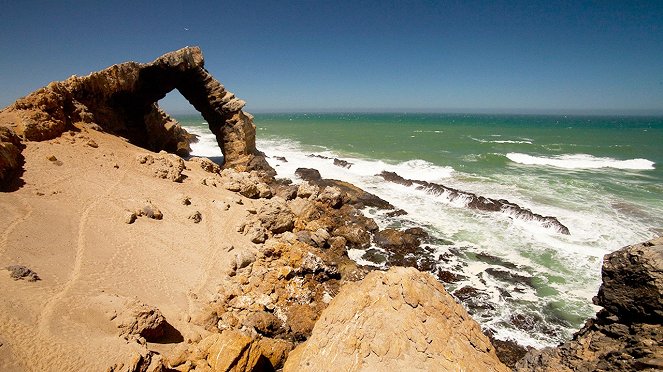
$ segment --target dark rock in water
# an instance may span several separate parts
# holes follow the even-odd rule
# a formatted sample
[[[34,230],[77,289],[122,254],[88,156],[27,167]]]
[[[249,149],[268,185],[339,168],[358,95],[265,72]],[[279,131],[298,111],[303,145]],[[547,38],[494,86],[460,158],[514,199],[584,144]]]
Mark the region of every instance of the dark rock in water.
[[[310,168],[297,168],[295,172],[296,175],[302,179],[309,182],[314,183],[317,181],[321,180],[322,178],[318,170]]]
[[[275,156],[275,159],[280,161],[283,162],[288,162],[286,158],[281,156]]]
[[[380,247],[392,251],[402,251],[411,252],[421,244],[419,238],[414,234],[389,228],[388,228],[376,233],[373,239],[375,244]]]
[[[361,258],[379,265],[386,263],[387,259],[387,258],[384,253],[379,250],[375,249],[368,249]]]
[[[313,157],[323,159],[330,160],[333,158],[317,154],[310,154],[306,156],[309,157]]]
[[[510,283],[518,283],[526,285],[530,287],[534,287],[533,282],[533,277],[529,277],[507,271],[494,268],[486,268],[485,272],[498,279],[505,282]]]
[[[437,278],[442,282],[449,283],[453,283],[458,281],[462,278],[459,275],[446,270],[439,269],[437,273]]]
[[[347,161],[341,159],[335,158],[334,157],[333,163],[334,165],[345,168],[349,168],[354,164]]]
[[[492,345],[495,347],[497,355],[501,362],[511,368],[513,368],[518,361],[530,350],[533,348],[526,348],[511,340],[500,340],[495,338],[492,330],[488,329],[484,333],[490,340]]]
[[[637,370],[654,371],[663,370],[663,278],[663,236],[647,242],[626,247],[605,256],[602,274],[603,283],[595,300],[597,304],[604,307],[575,334],[572,339],[556,348],[548,348],[528,352],[516,365],[514,371],[633,371]]]
[[[425,181],[405,179],[394,172],[384,171],[378,175],[387,181],[407,186],[411,186],[416,185],[417,188],[436,195],[445,195],[451,202],[462,197],[466,202],[466,207],[484,211],[496,212],[500,211],[519,219],[530,220],[536,221],[546,228],[552,228],[563,234],[570,235],[569,229],[558,221],[555,217],[549,216],[544,216],[534,213],[528,209],[523,208],[516,204],[503,199],[496,199],[488,198],[442,185]]]
[[[510,269],[514,270],[518,270],[519,268],[517,265],[507,261],[499,257],[494,256],[489,254],[483,252],[475,254],[475,258],[483,262],[493,265],[498,265]]]
[[[10,272],[10,277],[16,280],[26,280],[30,282],[34,282],[40,280],[41,280],[37,273],[25,266],[21,265],[11,265],[5,268]]]
[[[393,211],[386,214],[389,217],[394,217],[406,215],[409,213],[402,209],[398,209],[398,210]]]

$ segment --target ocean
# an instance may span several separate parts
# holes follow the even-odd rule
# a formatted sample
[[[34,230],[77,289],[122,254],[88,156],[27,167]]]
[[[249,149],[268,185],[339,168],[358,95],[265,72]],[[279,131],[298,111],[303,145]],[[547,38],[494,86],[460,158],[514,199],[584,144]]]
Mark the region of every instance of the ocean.
[[[435,261],[436,269],[453,274],[456,281],[444,284],[449,292],[454,292],[484,328],[492,330],[497,338],[514,340],[520,344],[538,348],[555,345],[568,339],[598,309],[591,302],[601,283],[602,257],[613,250],[663,234],[663,117],[623,117],[456,114],[297,114],[255,114],[258,148],[265,153],[278,175],[299,182],[294,171],[300,167],[316,168],[323,177],[348,181],[388,201],[409,214],[388,218],[382,210],[366,209],[363,213],[374,218],[381,228],[422,226],[435,240],[426,251]],[[394,172],[405,178],[439,184],[488,198],[505,199],[539,215],[556,217],[569,231],[568,236],[536,220],[505,211],[492,212],[468,208],[466,199],[385,181],[377,175],[383,171]],[[192,145],[193,155],[214,157],[222,154],[200,115],[175,117],[187,130],[199,136],[200,141]],[[379,247],[364,250],[350,250],[348,255],[359,263],[381,266]],[[334,165],[334,157],[352,164],[349,168]]]

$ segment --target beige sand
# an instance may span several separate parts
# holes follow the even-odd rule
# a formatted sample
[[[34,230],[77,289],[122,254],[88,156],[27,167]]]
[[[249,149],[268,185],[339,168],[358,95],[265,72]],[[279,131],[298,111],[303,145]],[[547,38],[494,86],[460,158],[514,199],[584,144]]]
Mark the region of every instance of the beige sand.
[[[124,298],[135,298],[162,311],[168,322],[181,332],[185,339],[196,339],[200,331],[187,321],[199,306],[209,301],[220,281],[221,274],[235,251],[253,247],[248,239],[235,231],[238,222],[246,216],[253,202],[221,188],[203,185],[201,180],[209,175],[196,162],[187,162],[186,179],[181,183],[154,177],[146,166],[136,161],[136,155],[149,153],[114,136],[90,130],[74,135],[67,133],[52,141],[26,143],[24,184],[17,192],[0,193],[0,268],[16,264],[24,265],[35,271],[42,280],[35,282],[11,279],[8,270],[0,271],[0,371],[28,370],[57,371],[104,370],[118,362],[126,362],[140,346],[118,337],[118,328],[109,320]],[[149,201],[164,213],[162,221],[139,217],[132,225],[125,222],[127,211],[143,207]],[[196,224],[188,217],[197,210],[202,214],[202,221]],[[171,345],[148,344],[148,348],[164,351]],[[185,195],[190,197],[192,205],[181,204]],[[90,139],[99,144],[96,148],[89,145]],[[230,244],[236,248],[231,254],[227,248]],[[223,206],[226,202],[231,206],[227,211]],[[237,204],[238,199],[243,199],[243,205]]]

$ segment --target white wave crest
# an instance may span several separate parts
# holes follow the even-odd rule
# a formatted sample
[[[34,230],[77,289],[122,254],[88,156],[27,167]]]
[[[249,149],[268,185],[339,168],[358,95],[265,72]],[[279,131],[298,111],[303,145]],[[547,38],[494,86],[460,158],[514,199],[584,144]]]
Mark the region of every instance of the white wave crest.
[[[621,160],[605,157],[597,157],[587,154],[573,154],[556,156],[550,157],[536,156],[520,153],[509,153],[505,156],[510,160],[516,163],[528,165],[538,165],[549,166],[568,169],[594,169],[607,168],[637,170],[653,170],[655,163],[649,160],[640,158],[625,160]]]
[[[532,141],[528,139],[516,140],[485,140],[472,137],[469,137],[473,140],[477,142],[483,143],[487,143],[508,144],[532,144]]]

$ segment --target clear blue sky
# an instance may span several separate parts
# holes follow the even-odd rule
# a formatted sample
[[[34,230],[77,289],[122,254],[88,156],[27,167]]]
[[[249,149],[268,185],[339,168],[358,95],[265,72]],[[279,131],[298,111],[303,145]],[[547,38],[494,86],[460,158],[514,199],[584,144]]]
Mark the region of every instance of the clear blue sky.
[[[649,1],[281,1],[24,1],[5,3],[0,14],[0,107],[52,81],[89,73],[129,59],[146,63],[166,52],[190,45],[201,45],[208,70],[229,89],[248,102],[247,111],[466,111],[607,110],[663,113],[663,0]],[[161,104],[173,114],[191,107],[179,96],[171,94]]]

